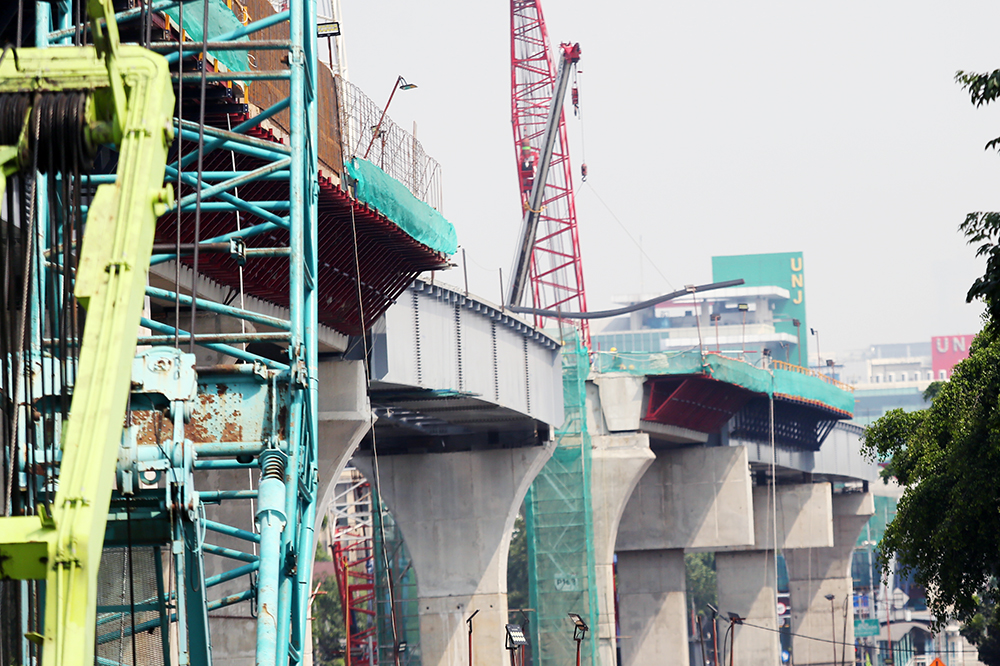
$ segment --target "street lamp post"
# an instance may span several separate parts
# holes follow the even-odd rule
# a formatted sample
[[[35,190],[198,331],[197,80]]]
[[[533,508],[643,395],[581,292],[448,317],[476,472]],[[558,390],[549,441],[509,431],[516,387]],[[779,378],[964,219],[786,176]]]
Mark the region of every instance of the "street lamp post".
[[[407,83],[402,76],[398,76],[394,83],[392,91],[386,105],[383,110],[378,122],[372,130],[372,136],[363,158],[367,159],[375,139],[380,135],[380,129],[396,90],[410,90],[417,87],[415,84]]]
[[[713,604],[708,604],[708,608],[712,611],[712,628],[713,650],[713,662],[714,666],[719,666],[718,656],[719,658],[717,634],[719,610]]]
[[[798,364],[801,368],[802,364],[801,362],[802,350],[801,325],[801,320],[793,318],[792,322],[796,329],[797,333],[797,338],[798,342],[797,346],[798,354]]]
[[[581,666],[581,644],[589,628],[580,615],[575,613],[568,613],[568,615],[574,623],[574,635],[573,637],[576,643],[576,666]]]
[[[738,309],[742,314],[742,336],[741,355],[741,359],[745,359],[745,330],[747,313],[749,309],[748,303],[738,303]]]
[[[814,328],[810,328],[811,334],[815,336],[817,341],[817,366],[822,366],[822,359],[820,351],[820,345],[819,334],[818,330]]]
[[[468,625],[468,644],[469,662],[469,666],[473,666],[473,620],[480,610],[476,609],[470,617],[466,621]]]

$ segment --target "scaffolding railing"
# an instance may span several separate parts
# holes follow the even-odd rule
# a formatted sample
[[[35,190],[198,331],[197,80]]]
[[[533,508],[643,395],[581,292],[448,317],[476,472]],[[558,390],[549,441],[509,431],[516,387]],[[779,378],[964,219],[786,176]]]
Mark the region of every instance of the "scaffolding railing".
[[[442,171],[439,163],[428,155],[414,134],[405,131],[387,116],[383,117],[384,109],[371,100],[361,89],[337,75],[336,81],[340,118],[342,149],[345,161],[355,156],[364,158],[377,166],[390,176],[406,186],[413,195],[439,211],[443,212]]]

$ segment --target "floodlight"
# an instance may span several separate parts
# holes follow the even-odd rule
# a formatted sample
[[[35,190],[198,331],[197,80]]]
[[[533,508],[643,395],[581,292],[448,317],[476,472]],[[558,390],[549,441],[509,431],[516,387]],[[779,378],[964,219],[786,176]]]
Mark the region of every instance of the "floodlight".
[[[528,645],[527,639],[520,625],[514,624],[505,624],[506,634],[506,639],[505,648],[512,651],[517,649],[520,647]]]
[[[317,23],[317,36],[321,38],[326,37],[341,36],[340,24],[336,21],[331,22]]]
[[[796,327],[798,327],[801,325],[801,321],[798,319],[793,318],[792,320],[792,324]]]
[[[833,601],[835,597],[833,594],[827,594],[823,596],[825,597],[824,598],[830,601]]]
[[[737,613],[729,612],[728,613],[729,618],[732,624],[743,624],[743,621],[747,618],[740,617]]]
[[[738,306],[738,310],[741,311],[748,311],[749,307],[750,306],[746,303],[739,303]]]
[[[408,83],[402,76],[398,77],[399,85],[399,90],[409,90],[417,88],[417,84]]]
[[[581,616],[575,613],[568,613],[568,615],[573,621],[576,627],[580,628],[584,630],[589,630],[589,628],[584,621]]]
[[[707,607],[712,611],[713,615],[713,619],[721,614],[718,608],[712,604],[708,602]]]

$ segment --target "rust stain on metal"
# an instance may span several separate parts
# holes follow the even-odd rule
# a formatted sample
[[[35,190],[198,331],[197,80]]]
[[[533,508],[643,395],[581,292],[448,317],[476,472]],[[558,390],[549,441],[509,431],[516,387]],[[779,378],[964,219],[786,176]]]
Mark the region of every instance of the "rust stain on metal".
[[[221,437],[221,442],[236,442],[243,441],[242,432],[242,426],[239,422],[229,421],[224,426],[222,430]]]

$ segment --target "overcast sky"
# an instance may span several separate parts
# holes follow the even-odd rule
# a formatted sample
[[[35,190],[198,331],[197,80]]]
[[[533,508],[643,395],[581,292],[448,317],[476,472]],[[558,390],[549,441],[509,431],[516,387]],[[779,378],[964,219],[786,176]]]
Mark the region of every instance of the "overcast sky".
[[[1000,108],[974,108],[953,79],[956,69],[984,71],[1000,67],[995,35],[1000,9],[997,2],[664,2],[543,0],[551,41],[579,41],[582,122],[567,114],[574,173],[585,159],[589,182],[575,184],[589,309],[609,307],[615,294],[662,291],[711,280],[711,255],[804,251],[809,324],[821,330],[824,349],[844,351],[878,343],[929,341],[930,336],[978,331],[981,306],[965,304],[965,292],[984,266],[956,229],[968,211],[1000,210],[1000,155],[983,151],[984,143],[1000,133]],[[388,114],[405,129],[418,124],[418,139],[444,170],[444,210],[468,254],[470,289],[498,302],[498,266],[509,272],[521,215],[510,121],[509,2],[341,0],[349,78],[382,106],[398,74],[420,87],[396,95]],[[644,259],[628,234],[641,241],[653,262]],[[461,285],[461,268],[441,278]]]

